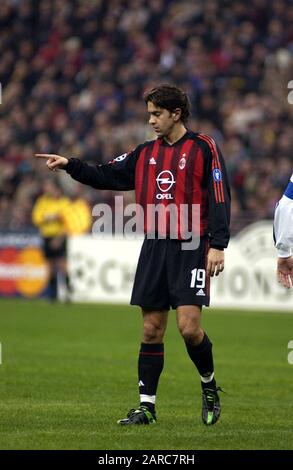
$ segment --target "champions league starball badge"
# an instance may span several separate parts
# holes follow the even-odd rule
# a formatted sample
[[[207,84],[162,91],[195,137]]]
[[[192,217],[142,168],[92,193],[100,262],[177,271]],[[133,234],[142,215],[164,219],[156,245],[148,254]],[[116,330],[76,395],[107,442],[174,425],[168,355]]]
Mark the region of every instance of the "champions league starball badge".
[[[221,171],[217,168],[216,167],[213,171],[213,178],[215,182],[219,182],[222,181],[222,175]]]

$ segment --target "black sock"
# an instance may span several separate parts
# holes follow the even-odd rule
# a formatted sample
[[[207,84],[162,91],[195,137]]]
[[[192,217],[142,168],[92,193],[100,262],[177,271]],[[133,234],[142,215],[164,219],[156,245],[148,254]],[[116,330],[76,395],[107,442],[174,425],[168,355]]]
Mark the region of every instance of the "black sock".
[[[160,375],[163,369],[164,361],[164,347],[163,343],[159,344],[155,344],[141,343],[140,353],[139,351],[138,370],[139,389],[140,397],[140,405],[147,406],[152,413],[155,409],[155,405],[153,402],[155,399],[157,389]]]
[[[209,377],[214,372],[214,368],[212,350],[212,344],[205,332],[202,342],[198,345],[195,346],[185,342],[188,354],[195,365],[201,377]],[[212,380],[206,383],[201,381],[202,388],[216,388],[216,383],[214,377]]]
[[[57,274],[54,270],[53,274],[52,272],[50,277],[49,284],[49,295],[51,300],[56,300],[57,298]]]
[[[72,287],[70,281],[69,275],[67,274],[65,274],[65,280],[66,288],[68,293],[72,293]]]

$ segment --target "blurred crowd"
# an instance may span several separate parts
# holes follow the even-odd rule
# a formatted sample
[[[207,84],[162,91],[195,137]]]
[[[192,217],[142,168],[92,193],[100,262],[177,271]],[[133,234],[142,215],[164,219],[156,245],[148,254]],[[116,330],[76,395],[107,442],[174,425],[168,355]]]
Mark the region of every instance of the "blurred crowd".
[[[191,129],[209,134],[219,143],[226,160],[232,188],[232,233],[236,232],[252,221],[272,217],[275,205],[285,187],[292,172],[292,123],[293,105],[288,103],[288,82],[292,79],[293,33],[293,6],[291,0],[230,0],[13,0],[1,0],[0,19],[0,80],[2,87],[2,103],[0,107],[0,230],[22,231],[32,229],[31,213],[35,201],[42,191],[43,181],[51,176],[43,162],[33,158],[34,153],[50,153],[78,157],[87,162],[101,163],[130,150],[138,144],[154,137],[147,123],[147,116],[142,94],[146,89],[162,82],[172,82],[182,87],[190,96],[192,107]],[[96,191],[84,186],[83,195],[92,205],[101,201],[113,204],[115,194],[111,191]],[[55,175],[66,195],[75,191],[74,182],[61,170]],[[125,202],[133,202],[133,193],[125,193]]]

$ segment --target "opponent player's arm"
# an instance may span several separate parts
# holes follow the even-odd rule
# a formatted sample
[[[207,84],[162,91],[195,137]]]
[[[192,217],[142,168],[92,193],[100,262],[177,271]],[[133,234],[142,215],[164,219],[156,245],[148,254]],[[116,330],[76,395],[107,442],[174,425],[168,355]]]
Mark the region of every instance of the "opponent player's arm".
[[[226,170],[224,160],[220,151],[213,141],[208,146],[206,143],[205,154],[205,159],[207,172],[208,184],[209,215],[208,218],[209,226],[208,226],[210,241],[210,247],[207,262],[207,274],[212,276],[217,275],[224,269],[224,250],[228,245],[230,234],[229,228],[230,220],[230,201],[231,203],[229,183]]]
[[[105,164],[95,165],[90,165],[76,158],[72,158],[68,159],[59,155],[47,154],[36,154],[36,158],[43,158],[47,159],[47,165],[50,170],[63,169],[74,179],[81,183],[89,185],[96,189],[125,190],[132,190],[135,186],[135,171],[137,159],[139,155],[139,146],[136,149],[129,153],[118,157]]]
[[[275,210],[274,221],[274,229],[275,245],[277,249],[278,253],[278,257],[283,258],[287,258],[292,255],[293,239],[293,173],[283,196],[277,205]]]
[[[288,288],[293,286],[293,258],[292,254],[293,240],[293,173],[283,196],[276,207],[274,217],[274,233],[275,245],[278,252],[277,275],[278,280],[283,286]]]

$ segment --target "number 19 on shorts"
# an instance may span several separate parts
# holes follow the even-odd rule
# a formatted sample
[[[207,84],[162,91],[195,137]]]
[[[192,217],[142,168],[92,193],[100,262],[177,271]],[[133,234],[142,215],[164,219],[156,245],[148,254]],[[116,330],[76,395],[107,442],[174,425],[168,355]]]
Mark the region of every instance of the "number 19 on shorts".
[[[204,269],[200,269],[196,268],[191,271],[191,280],[190,287],[193,288],[197,288],[201,289],[205,288],[206,274]]]

